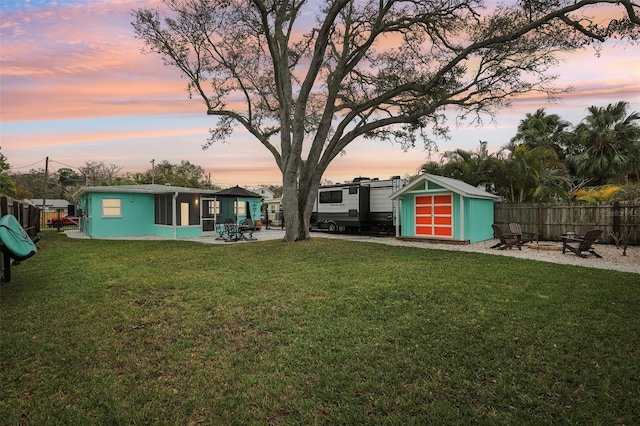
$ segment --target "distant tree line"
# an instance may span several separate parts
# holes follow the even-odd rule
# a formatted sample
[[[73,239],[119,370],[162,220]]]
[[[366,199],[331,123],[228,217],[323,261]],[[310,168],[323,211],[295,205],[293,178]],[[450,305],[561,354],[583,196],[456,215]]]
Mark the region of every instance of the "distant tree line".
[[[0,153],[0,193],[19,199],[35,198],[62,199],[74,201],[73,196],[82,186],[102,186],[148,184],[168,184],[185,187],[209,189],[218,189],[205,177],[204,168],[184,160],[177,164],[172,164],[167,161],[163,161],[142,173],[130,173],[120,174],[122,168],[116,165],[102,162],[88,161],[76,170],[66,167],[56,169],[52,167],[47,171],[43,169],[32,169],[26,173],[8,173],[11,167],[7,161],[6,157]]]
[[[486,141],[480,141],[477,151],[457,149],[444,152],[439,162],[427,162],[421,166],[421,173],[429,173],[458,179],[501,196],[507,202],[548,201],[575,198],[577,194],[585,194],[585,188],[613,184],[620,186],[632,183],[629,198],[640,198],[640,114],[636,112],[628,113],[629,104],[623,101],[603,107],[590,106],[587,116],[575,126],[554,114],[548,114],[542,108],[522,119],[515,135],[506,146],[496,153],[489,153]]]

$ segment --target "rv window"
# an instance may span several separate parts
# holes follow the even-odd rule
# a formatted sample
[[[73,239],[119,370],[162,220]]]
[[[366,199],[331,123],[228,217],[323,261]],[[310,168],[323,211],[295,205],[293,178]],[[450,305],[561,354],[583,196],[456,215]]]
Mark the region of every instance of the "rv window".
[[[349,194],[357,194],[358,192],[358,187],[354,186],[353,187],[349,187]]]
[[[341,203],[342,201],[342,190],[337,190],[335,191],[330,191],[320,192],[319,197],[319,202],[322,203]]]

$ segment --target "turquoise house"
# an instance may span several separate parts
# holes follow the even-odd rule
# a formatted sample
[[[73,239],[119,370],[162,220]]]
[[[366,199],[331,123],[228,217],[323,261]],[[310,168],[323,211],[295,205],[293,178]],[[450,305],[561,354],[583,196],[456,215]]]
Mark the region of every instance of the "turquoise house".
[[[104,186],[84,187],[77,192],[81,214],[80,230],[89,236],[95,238],[138,236],[157,236],[167,238],[194,238],[202,236],[204,231],[214,231],[216,223],[232,220],[240,222],[248,216],[247,211],[253,211],[255,203],[259,213],[261,198],[256,194],[242,198],[242,206],[240,198],[218,197],[216,191],[173,186],[172,185],[145,185]],[[233,216],[225,213],[230,211],[235,212]]]
[[[430,174],[425,174],[411,182],[390,196],[396,203],[396,209],[399,213],[401,227],[396,226],[396,237],[420,238],[465,243],[473,243],[493,238],[493,231],[491,226],[494,222],[494,203],[501,198],[459,180]]]

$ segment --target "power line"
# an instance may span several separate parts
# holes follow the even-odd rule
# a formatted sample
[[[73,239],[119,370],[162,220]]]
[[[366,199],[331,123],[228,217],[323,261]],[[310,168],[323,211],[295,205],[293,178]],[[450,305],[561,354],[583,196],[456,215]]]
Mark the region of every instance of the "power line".
[[[26,168],[34,166],[34,165],[42,162],[46,160],[47,159],[42,159],[30,164],[25,166],[17,167],[11,167],[10,170],[17,170]]]
[[[80,169],[76,167],[54,160],[49,160],[51,164],[52,163],[57,163],[61,165],[65,166],[72,169],[76,169],[76,170],[80,171]]]

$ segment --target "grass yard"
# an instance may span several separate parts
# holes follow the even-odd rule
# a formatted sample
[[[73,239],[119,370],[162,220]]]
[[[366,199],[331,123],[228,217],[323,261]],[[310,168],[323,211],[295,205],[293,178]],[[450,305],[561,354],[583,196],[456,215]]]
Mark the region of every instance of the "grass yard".
[[[2,424],[165,424],[169,425],[326,424],[457,424],[516,425],[549,424],[631,425],[640,423],[640,288],[639,275],[521,260],[502,256],[400,247],[317,238],[310,242],[287,244],[277,241],[209,246],[191,242],[74,240],[55,233],[44,233],[38,254],[12,269],[12,282],[0,286],[0,416]]]

